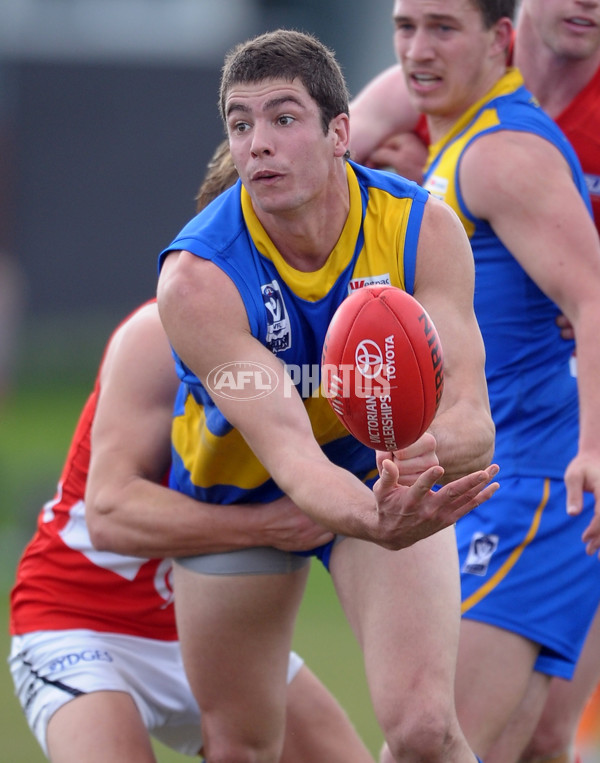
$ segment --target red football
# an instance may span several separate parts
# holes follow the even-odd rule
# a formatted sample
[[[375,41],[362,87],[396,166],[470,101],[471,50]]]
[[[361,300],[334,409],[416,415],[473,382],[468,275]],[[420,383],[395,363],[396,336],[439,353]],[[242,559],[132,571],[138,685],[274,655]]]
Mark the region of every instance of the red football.
[[[322,389],[338,417],[351,434],[364,444],[378,450],[393,451],[410,445],[424,433],[433,420],[442,395],[444,378],[442,348],[435,326],[425,310],[416,299],[401,289],[391,286],[361,288],[351,293],[339,306],[329,325],[322,354]]]

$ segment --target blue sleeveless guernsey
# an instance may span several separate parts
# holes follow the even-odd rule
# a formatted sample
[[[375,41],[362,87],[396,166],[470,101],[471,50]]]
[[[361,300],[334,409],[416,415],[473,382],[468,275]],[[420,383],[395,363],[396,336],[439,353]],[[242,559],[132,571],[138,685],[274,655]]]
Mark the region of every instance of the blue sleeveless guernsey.
[[[482,100],[473,105],[443,139],[431,147],[424,186],[456,210],[469,236],[475,260],[475,311],[486,346],[486,370],[492,415],[496,425],[495,461],[500,465],[500,489],[492,498],[457,521],[456,531],[461,573],[462,617],[513,632],[541,646],[534,670],[548,675],[571,678],[589,626],[600,601],[600,566],[595,558],[587,556],[580,535],[593,517],[593,496],[586,494],[584,509],[579,517],[567,516],[564,471],[577,450],[579,425],[577,385],[570,366],[574,344],[561,339],[555,320],[560,310],[541,290],[502,243],[488,223],[471,215],[460,192],[459,171],[462,158],[469,146],[481,136],[500,130],[523,131],[541,136],[559,149],[570,167],[574,181],[583,198],[589,203],[583,176],[575,154],[554,122],[542,111],[524,86],[519,71],[511,69]]]
[[[430,149],[424,185],[434,195],[441,198],[457,212],[470,238],[475,260],[475,310],[486,348],[486,372],[492,415],[496,425],[496,451],[493,459],[501,465],[502,477],[513,475],[563,477],[566,466],[576,453],[578,438],[578,400],[576,380],[569,369],[574,344],[561,339],[555,321],[559,313],[557,306],[543,293],[499,239],[486,221],[474,217],[467,208],[461,194],[459,175],[462,156],[470,144],[482,136],[498,130],[523,131],[539,135],[558,147],[570,166],[574,181],[589,206],[589,197],[578,159],[558,127],[537,105],[532,96],[522,85],[522,78],[517,69],[511,69],[484,98],[469,109],[447,135]]]
[[[358,443],[340,424],[326,399],[318,394],[320,362],[325,333],[334,311],[351,290],[372,284],[390,284],[412,292],[420,227],[427,194],[420,186],[390,173],[371,170],[347,162],[347,173],[350,195],[350,212],[337,244],[323,267],[313,272],[296,271],[283,260],[254,213],[249,196],[239,181],[188,223],[160,257],[160,265],[169,251],[185,250],[216,263],[233,280],[244,302],[252,334],[289,367],[300,371],[292,377],[306,407],[316,439],[331,460],[366,481],[376,477],[374,451]],[[182,380],[176,402],[173,427],[173,462],[171,486],[200,500],[224,504],[253,501],[266,502],[282,494],[239,433],[229,425],[196,376],[176,357],[177,372]]]

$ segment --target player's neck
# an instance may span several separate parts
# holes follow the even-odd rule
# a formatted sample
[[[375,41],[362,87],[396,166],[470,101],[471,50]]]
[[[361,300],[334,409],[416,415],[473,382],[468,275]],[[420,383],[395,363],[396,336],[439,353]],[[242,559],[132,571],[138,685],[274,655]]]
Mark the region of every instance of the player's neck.
[[[294,210],[287,214],[283,213],[270,214],[255,208],[257,216],[275,246],[283,258],[291,267],[304,272],[312,272],[322,268],[335,247],[346,222],[349,211],[349,192],[344,168],[344,175],[340,183],[333,182],[327,190],[326,197],[313,200],[298,210]]]
[[[431,143],[435,144],[452,134],[458,124],[465,116],[472,109],[493,89],[506,73],[506,65],[499,63],[491,69],[486,77],[482,78],[477,87],[472,89],[463,100],[448,103],[443,110],[425,112]]]
[[[560,115],[573,99],[590,81],[600,65],[600,49],[591,56],[579,59],[558,55],[543,43],[529,21],[523,21],[517,28],[514,59],[515,65],[521,70],[526,86],[536,97],[542,107],[551,117],[556,118]]]

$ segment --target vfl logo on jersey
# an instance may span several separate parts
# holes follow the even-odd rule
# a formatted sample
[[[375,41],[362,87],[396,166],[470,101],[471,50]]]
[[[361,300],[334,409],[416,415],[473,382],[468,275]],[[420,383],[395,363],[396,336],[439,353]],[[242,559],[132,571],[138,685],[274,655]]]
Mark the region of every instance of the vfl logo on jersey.
[[[349,294],[358,289],[370,286],[384,286],[391,285],[391,281],[389,273],[379,275],[351,279],[348,285],[348,294]]]
[[[448,190],[449,182],[447,178],[439,177],[441,176],[431,175],[424,187],[434,196],[442,200],[444,200]]]
[[[492,556],[498,547],[499,537],[496,535],[484,534],[480,532],[475,532],[472,537],[468,554],[461,572],[482,576],[486,575]]]
[[[289,318],[278,281],[274,280],[267,284],[261,285],[261,291],[266,310],[267,324],[266,346],[275,354],[282,352],[290,348],[292,344],[291,339],[291,330]]]

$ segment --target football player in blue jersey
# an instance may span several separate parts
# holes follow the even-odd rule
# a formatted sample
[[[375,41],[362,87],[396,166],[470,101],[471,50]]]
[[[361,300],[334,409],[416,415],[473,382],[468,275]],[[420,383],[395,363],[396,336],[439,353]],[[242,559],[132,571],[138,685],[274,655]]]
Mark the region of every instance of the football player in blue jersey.
[[[454,212],[415,184],[347,161],[350,136],[347,89],[334,55],[311,35],[281,29],[242,43],[225,58],[219,101],[239,182],[187,225],[160,256],[159,311],[174,350],[182,384],[174,412],[171,486],[199,499],[226,504],[269,499],[285,492],[309,515],[336,533],[336,540],[314,551],[330,569],[342,606],[362,648],[375,712],[395,760],[464,763],[476,761],[456,720],[453,691],[459,620],[459,583],[453,523],[495,493],[497,467],[490,464],[494,435],[485,385],[483,345],[473,310],[473,262],[468,240]],[[284,728],[285,663],[308,572],[308,557],[261,547],[250,551],[190,557],[175,563],[176,612],[186,670],[203,712],[205,751],[209,761],[278,761]],[[439,411],[430,431],[403,452],[379,456],[379,480],[374,452],[355,441],[343,428],[323,396],[300,397],[305,385],[286,382],[285,365],[317,372],[328,321],[354,282],[378,278],[414,294],[434,319],[445,352],[446,386]],[[210,384],[215,369],[235,362],[261,365],[277,380],[270,395],[221,394]],[[279,305],[275,323],[264,297]],[[209,601],[212,619],[201,616]]]

